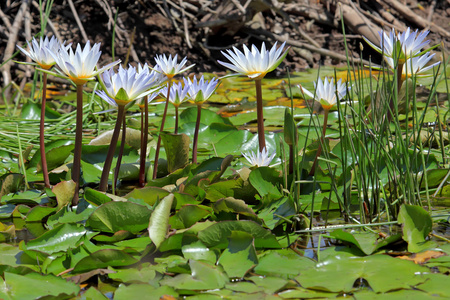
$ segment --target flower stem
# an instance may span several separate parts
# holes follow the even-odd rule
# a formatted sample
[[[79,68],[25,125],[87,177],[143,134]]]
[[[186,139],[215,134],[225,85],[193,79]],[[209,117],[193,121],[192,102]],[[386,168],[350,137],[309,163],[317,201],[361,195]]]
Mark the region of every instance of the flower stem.
[[[175,105],[175,128],[174,133],[177,134],[178,134],[178,124],[179,120],[178,111],[178,107],[179,106]]]
[[[143,98],[144,104],[144,109],[143,113],[141,110],[141,146],[140,161],[139,184],[140,187],[144,187],[146,182],[145,179],[145,166],[147,154],[146,154],[148,139],[148,98],[147,96]]]
[[[108,180],[109,174],[111,167],[114,154],[117,143],[124,114],[125,109],[123,105],[118,105],[118,113],[116,122],[110,145],[107,154],[106,158],[101,177],[100,183],[99,190],[103,192],[106,192],[108,184]]]
[[[41,163],[45,187],[49,188],[50,186],[49,176],[48,171],[46,158],[45,147],[44,132],[45,120],[46,100],[47,78],[47,73],[43,73],[43,85],[41,107],[40,131],[40,145]]]
[[[329,109],[325,109],[324,112],[324,120],[322,132],[321,141],[319,144],[317,152],[313,165],[309,174],[311,176],[313,176],[314,175],[318,159],[322,151],[322,145],[325,145],[325,136],[326,132]]]
[[[264,131],[264,124],[263,109],[262,94],[262,90],[261,79],[256,79],[255,82],[256,89],[257,111],[257,127],[259,143],[259,149],[261,153],[266,146]]]
[[[74,196],[72,200],[72,205],[74,206],[78,204],[79,192],[79,188],[80,184],[79,184],[81,169],[81,151],[82,145],[83,113],[83,84],[78,84],[76,88],[77,92],[77,101],[76,124],[75,146],[74,151],[74,157],[72,169],[72,179],[76,184],[75,192]]]
[[[193,150],[193,152],[192,163],[195,164],[197,163],[197,156],[198,138],[199,130],[201,114],[201,104],[197,104],[197,116],[196,125],[194,133]]]
[[[114,176],[114,186],[117,186],[119,173],[121,164],[121,162],[124,150],[124,147],[126,139],[126,122],[125,115],[124,113],[122,120],[123,118],[122,125],[122,138],[118,156],[117,160],[116,165]]]
[[[164,129],[165,120],[166,118],[169,100],[172,81],[169,77],[168,83],[167,94],[165,106],[163,115],[160,128],[157,144],[155,156],[153,174],[152,178],[156,180],[159,155],[159,154],[161,143],[161,136]]]

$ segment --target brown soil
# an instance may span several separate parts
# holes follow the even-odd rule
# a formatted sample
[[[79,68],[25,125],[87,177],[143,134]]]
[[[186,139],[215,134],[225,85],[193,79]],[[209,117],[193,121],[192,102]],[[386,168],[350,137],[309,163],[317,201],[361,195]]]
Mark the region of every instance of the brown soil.
[[[336,1],[304,0],[293,1],[259,0],[252,1],[245,9],[245,14],[230,0],[217,1],[193,0],[160,0],[150,1],[114,0],[81,0],[74,2],[80,20],[89,40],[102,43],[103,59],[104,63],[112,60],[113,17],[118,8],[118,17],[115,42],[115,57],[132,63],[137,60],[142,63],[147,62],[153,66],[155,62],[153,58],[156,54],[177,54],[181,57],[187,56],[189,63],[196,63],[193,73],[226,71],[217,63],[217,59],[225,60],[220,51],[235,46],[241,50],[243,44],[255,44],[259,47],[263,40],[271,46],[274,42],[267,33],[272,33],[297,41],[308,43],[294,26],[298,26],[322,48],[327,49],[339,54],[345,54],[344,40],[339,19],[335,19],[337,8]],[[70,8],[67,0],[55,0],[50,17],[57,31],[63,39],[73,43],[84,43],[80,29]],[[292,71],[299,71],[320,65],[341,66],[346,62],[307,50],[293,47],[278,72],[283,72],[283,66],[289,66]],[[432,21],[450,32],[450,0],[430,1],[402,0],[401,3],[405,4],[418,15],[426,19],[433,8]],[[379,62],[380,56],[369,47],[354,28],[345,27],[348,45],[351,55],[356,58],[360,57],[360,45],[363,45],[363,58]],[[327,16],[327,20],[317,21],[290,10],[284,13],[290,17],[291,23],[273,8],[273,4],[282,3],[284,8],[296,5],[315,9]],[[402,15],[381,1],[360,0],[359,4],[362,10],[373,13],[381,7],[389,12],[403,25],[417,28],[416,24],[409,21]],[[21,1],[2,1],[0,7],[12,24]],[[36,34],[40,29],[40,21],[38,9],[31,4],[31,33]],[[4,51],[8,38],[8,29],[3,23],[0,27],[0,56]],[[438,33],[432,32],[429,36],[433,43],[448,42],[449,37],[443,37]],[[25,44],[26,35],[23,25],[18,36],[18,44]],[[12,65],[12,81],[16,79],[22,66]],[[186,41],[186,31],[189,35],[191,49]],[[177,9],[181,2],[185,6],[184,10]],[[248,1],[240,0],[242,7]],[[8,57],[1,57],[3,62]],[[105,12],[111,10],[110,16]],[[18,60],[24,58],[20,55]]]

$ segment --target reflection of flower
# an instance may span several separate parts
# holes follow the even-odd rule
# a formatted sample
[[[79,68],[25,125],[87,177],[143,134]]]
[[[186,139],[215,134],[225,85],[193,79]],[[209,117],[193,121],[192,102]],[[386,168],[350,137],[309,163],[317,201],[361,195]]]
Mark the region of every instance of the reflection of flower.
[[[29,50],[26,50],[21,47],[17,45],[17,46],[22,53],[29,57],[38,65],[43,69],[49,70],[56,62],[51,53],[57,53],[61,48],[68,49],[70,45],[66,46],[57,39],[54,35],[50,40],[46,36],[44,40],[41,36],[39,42],[34,38],[32,39],[31,43],[27,42]]]
[[[176,54],[173,58],[170,54],[168,58],[164,55],[157,55],[155,58],[156,64],[157,62],[156,68],[160,68],[157,70],[168,77],[167,78],[171,79],[172,78],[176,75],[182,73],[191,68],[195,65],[193,64],[183,69],[183,67],[186,63],[188,58],[184,57],[180,62],[181,63],[177,63],[177,56]]]
[[[260,52],[253,44],[250,51],[245,44],[244,47],[244,53],[234,47],[233,48],[234,52],[228,49],[226,53],[221,50],[222,54],[232,63],[229,63],[218,61],[220,64],[234,71],[239,74],[245,75],[254,79],[261,79],[268,73],[274,70],[283,60],[287,56],[288,48],[283,52],[285,42],[277,49],[277,42],[270,50],[266,50],[265,44],[263,43]]]
[[[300,86],[299,87],[305,94],[313,98],[321,104],[324,109],[328,110],[332,108],[333,106],[337,105],[338,100],[342,99],[346,95],[347,91],[346,85],[342,82],[341,78],[335,85],[334,78],[328,79],[326,76],[323,82],[319,77],[316,84],[314,81],[315,94],[312,93]]]
[[[262,152],[252,152],[252,151],[248,153],[247,154],[243,153],[242,154],[252,166],[260,167],[264,166],[268,166],[275,156],[276,152],[269,156],[269,154],[266,148],[263,148]]]
[[[185,85],[189,88],[188,93],[190,97],[195,103],[200,104],[207,100],[214,92],[218,85],[218,79],[214,78],[209,81],[205,81],[203,75],[198,82],[195,76],[192,82],[189,78],[183,78]]]
[[[423,73],[432,68],[440,64],[440,61],[426,67],[424,67],[431,59],[435,54],[431,54],[428,52],[421,56],[418,56],[408,59],[404,65],[403,63],[402,74],[402,80],[414,76],[420,77],[424,77],[431,76]],[[393,58],[386,58],[388,64],[393,70],[395,67]]]
[[[155,72],[150,72],[140,67],[141,72],[137,72],[136,68],[131,66],[127,69],[125,69],[120,65],[117,73],[112,69],[106,71],[101,75],[102,81],[103,91],[97,91],[97,94],[103,99],[112,105],[125,105],[132,101],[151,93],[150,89],[160,82],[156,76],[160,76]]]
[[[94,80],[94,77],[117,64],[120,63],[120,60],[109,64],[98,70],[96,70],[96,66],[101,54],[99,42],[91,48],[89,40],[83,50],[79,44],[77,45],[75,53],[69,46],[67,49],[62,47],[57,53],[50,52],[63,74],[70,79],[77,85],[83,84],[90,80]]]
[[[422,42],[428,35],[429,31],[424,31],[418,34],[418,30],[411,32],[410,27],[404,32],[396,35],[393,28],[389,36],[383,31],[378,31],[381,39],[381,48],[375,45],[368,40],[364,37],[367,43],[378,52],[383,54],[387,58],[397,58],[399,61],[399,63],[403,63],[409,58],[417,56],[422,48],[429,43],[429,40]]]
[[[170,91],[169,100],[174,106],[178,107],[182,104],[181,103],[187,100],[187,94],[189,90],[189,86],[187,85],[186,84],[183,88],[181,81],[177,83],[173,83],[171,86]],[[168,93],[167,89],[168,89],[167,85],[160,90],[160,95],[164,96],[165,97]]]

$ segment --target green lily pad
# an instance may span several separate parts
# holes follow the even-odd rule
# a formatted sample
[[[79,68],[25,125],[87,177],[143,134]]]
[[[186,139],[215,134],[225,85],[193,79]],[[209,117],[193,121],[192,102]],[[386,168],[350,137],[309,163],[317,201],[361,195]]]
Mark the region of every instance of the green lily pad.
[[[220,289],[224,287],[229,280],[225,273],[221,269],[219,266],[210,265],[209,263],[194,260],[190,260],[189,264],[192,274],[180,274],[174,277],[170,278],[165,278],[160,281],[161,285],[166,285],[177,289],[194,290],[205,290]]]
[[[111,201],[113,202],[108,202],[98,207],[87,220],[86,225],[95,230],[106,232],[114,233],[121,230],[125,230],[133,233],[137,233],[147,228],[151,212],[149,209],[144,206],[129,202],[119,202]]]
[[[68,282],[62,278],[51,275],[43,275],[36,273],[30,273],[22,276],[17,274],[9,273],[5,273],[4,280],[0,277],[0,298],[11,300],[16,299],[31,300],[47,296],[52,296],[59,299],[67,299],[76,296],[80,290],[79,286],[71,282]]]
[[[254,266],[258,264],[258,260],[255,249],[254,244],[254,240],[253,236],[245,232],[239,231],[232,231],[230,236],[228,238],[228,246],[219,258],[218,263],[223,266],[225,271],[229,277],[234,277],[241,278]]]

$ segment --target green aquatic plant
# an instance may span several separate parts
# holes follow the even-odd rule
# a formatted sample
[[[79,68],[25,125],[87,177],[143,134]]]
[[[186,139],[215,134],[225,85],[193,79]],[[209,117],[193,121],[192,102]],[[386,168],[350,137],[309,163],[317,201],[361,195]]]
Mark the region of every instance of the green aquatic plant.
[[[123,127],[122,133],[124,138],[126,124],[124,121],[125,113],[128,106],[133,104],[134,101],[155,92],[160,82],[159,73],[154,71],[150,72],[147,66],[137,68],[130,66],[127,70],[120,66],[116,74],[112,69],[103,73],[100,80],[103,90],[96,93],[104,100],[117,108],[118,112],[116,123],[100,181],[99,190],[106,191],[108,184],[108,179],[110,170],[122,123]],[[117,175],[120,168],[121,155],[119,155],[116,167],[116,174],[114,177],[114,186],[117,180]],[[121,147],[125,144],[122,142]]]
[[[165,105],[162,119],[160,127],[158,139],[155,153],[153,174],[152,178],[155,179],[157,175],[158,163],[159,155],[161,144],[161,135],[163,132],[166,119],[167,112],[171,89],[172,81],[175,76],[188,70],[196,64],[194,64],[184,67],[187,62],[187,58],[185,56],[178,64],[178,57],[176,54],[172,59],[172,56],[166,57],[166,55],[157,55],[155,58],[156,64],[155,68],[158,68],[158,72],[165,75],[167,78],[168,83],[167,86],[167,92]]]
[[[193,146],[192,163],[195,164],[197,163],[197,155],[198,137],[200,124],[201,114],[201,108],[202,104],[210,98],[217,88],[219,83],[218,79],[214,78],[209,81],[207,80],[205,81],[203,76],[197,81],[195,76],[192,82],[188,79],[184,78],[185,86],[187,87],[189,96],[193,101],[197,107],[197,117],[195,129],[194,134]]]
[[[75,205],[78,203],[79,188],[81,169],[81,154],[82,140],[83,118],[83,86],[89,81],[94,80],[96,76],[120,63],[120,60],[111,63],[97,70],[97,64],[101,54],[99,42],[91,47],[89,40],[83,48],[78,43],[75,52],[69,47],[62,47],[55,53],[50,53],[53,57],[58,67],[56,75],[67,79],[75,84],[77,92],[77,101],[76,130],[74,156],[72,168],[72,179],[76,184],[75,192],[72,204]]]
[[[61,47],[67,48],[71,45],[64,46],[65,42],[61,43],[54,35],[50,40],[47,36],[43,39],[41,36],[38,42],[34,37],[31,42],[27,42],[28,46],[28,51],[17,45],[17,46],[22,53],[32,59],[33,61],[32,65],[40,67],[41,69],[48,70],[52,68],[56,63],[56,62],[51,53],[57,53]],[[50,183],[47,165],[44,138],[46,102],[47,94],[47,73],[44,72],[42,79],[42,93],[41,106],[39,142],[41,158],[41,163],[45,187],[50,188]]]

